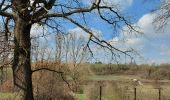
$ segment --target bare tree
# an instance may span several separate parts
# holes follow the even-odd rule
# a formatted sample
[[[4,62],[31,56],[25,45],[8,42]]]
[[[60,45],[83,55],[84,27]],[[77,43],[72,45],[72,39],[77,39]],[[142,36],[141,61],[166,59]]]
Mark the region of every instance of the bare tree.
[[[3,23],[0,28],[0,34],[1,32],[0,39],[0,69],[1,77],[0,75],[1,84],[3,84],[4,80],[7,80],[7,69],[10,67],[11,63],[11,56],[10,58],[11,54],[12,46],[11,42],[12,41],[10,36],[9,38],[9,41],[6,40],[6,36],[4,35],[6,35],[2,27],[3,27]]]
[[[71,16],[78,15],[83,16],[86,14],[94,14],[95,12],[96,16],[98,16],[103,20],[113,27],[114,30],[121,28],[122,25],[127,25],[127,27],[131,30],[136,31],[129,21],[124,18],[121,14],[119,10],[114,7],[107,6],[103,1],[104,0],[96,0],[91,3],[93,4],[88,5],[84,5],[83,6],[82,1],[74,0],[58,1],[60,0],[1,0],[0,5],[0,14],[5,20],[6,18],[5,25],[6,27],[4,28],[6,36],[7,41],[9,36],[11,32],[14,36],[14,52],[13,67],[12,65],[14,80],[14,84],[22,90],[24,94],[24,100],[33,100],[32,76],[32,72],[36,72],[34,71],[36,70],[32,71],[31,66],[31,55],[30,57],[31,51],[31,44],[30,31],[32,27],[33,24],[38,23],[38,24],[43,26],[45,25],[52,29],[52,30],[61,31],[61,27],[64,23],[64,21],[67,21],[79,27],[84,31],[90,35],[89,40],[87,43],[87,47],[90,51],[89,43],[95,43],[101,46],[110,50],[113,56],[118,56],[115,52],[123,53],[129,56],[128,52],[120,50],[121,49],[116,48],[108,43],[108,42],[99,38],[95,36],[91,30],[84,24],[79,22],[79,19],[73,17]],[[11,27],[9,27],[12,22],[12,24],[13,28],[9,29]],[[42,69],[39,69],[35,71],[38,71]],[[85,17],[82,18],[85,20]]]
[[[156,26],[156,28],[161,29],[169,23],[170,19],[170,0],[163,0],[161,3],[160,7],[159,7],[153,12],[157,14],[157,16],[154,21],[154,23]]]
[[[62,73],[62,72],[64,73],[64,71],[60,68],[63,68],[63,65],[57,61],[55,61],[54,57],[53,49],[48,47],[47,42],[43,44],[39,44],[43,41],[39,38],[36,38],[32,40],[32,70],[36,73],[33,73],[32,77],[34,81],[33,80],[34,99],[38,100],[45,99],[57,99],[62,98],[71,97],[73,96],[69,94],[70,90],[66,83],[67,82],[64,82],[62,78],[66,79]],[[62,71],[60,74],[59,71],[59,70]]]
[[[89,53],[87,49],[85,49],[86,45],[86,41],[85,37],[78,35],[80,33],[76,33],[78,34],[71,32],[73,33],[69,33],[65,35],[63,35],[58,33],[56,37],[56,58],[57,62],[61,63],[62,60],[63,64],[64,62],[65,68],[63,71],[70,76],[71,79],[72,77],[71,87],[74,92],[76,92],[80,84],[83,80],[82,78],[87,75],[87,67],[86,69],[83,65],[83,62],[87,61],[87,59],[89,55]]]

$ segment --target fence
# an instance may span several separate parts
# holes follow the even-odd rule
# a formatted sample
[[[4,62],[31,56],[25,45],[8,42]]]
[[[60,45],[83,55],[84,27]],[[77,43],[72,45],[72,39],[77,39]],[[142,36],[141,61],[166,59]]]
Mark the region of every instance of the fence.
[[[161,89],[161,88],[157,88],[157,89],[156,88],[150,88],[151,91],[146,91],[146,92],[142,90],[135,87],[135,88],[133,88],[133,91],[132,90],[126,91],[124,92],[124,97],[120,97],[120,98],[124,98],[123,100],[170,100],[170,95],[169,92],[167,91],[167,94],[164,92],[164,90],[167,90],[167,89]],[[102,97],[102,90],[103,90],[103,87],[102,86],[100,86],[100,94],[99,97],[100,97],[100,100],[102,100],[102,98],[104,98],[104,97]],[[116,98],[119,99],[119,97]],[[170,91],[170,89],[168,89]],[[127,93],[127,92],[129,92]],[[143,94],[142,93],[143,92]],[[152,92],[154,92],[152,93]],[[121,96],[123,96],[121,95]],[[148,90],[148,89],[147,90]],[[120,92],[119,92],[120,93]],[[162,92],[163,92],[163,93]],[[113,94],[114,95],[114,94]],[[121,100],[121,99],[120,100]]]
[[[170,100],[170,88],[162,87],[164,88],[155,88],[151,86],[139,86],[135,87],[131,86],[125,86],[112,84],[109,86],[108,87],[108,83],[107,85],[94,85],[96,86],[94,87],[99,89],[96,89],[96,92],[94,91],[91,93],[90,92],[91,96],[94,96],[98,98],[95,98],[94,100]],[[91,99],[87,97],[88,100],[93,100],[93,99]],[[90,89],[93,89],[94,90],[93,88]],[[96,95],[98,95],[98,97],[97,96]]]

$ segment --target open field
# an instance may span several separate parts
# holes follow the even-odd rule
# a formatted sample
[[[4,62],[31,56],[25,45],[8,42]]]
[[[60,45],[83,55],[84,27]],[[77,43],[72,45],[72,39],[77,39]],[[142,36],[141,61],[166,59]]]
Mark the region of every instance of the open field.
[[[170,100],[170,33],[170,0],[86,0],[0,0],[0,83],[0,100]]]
[[[161,87],[161,100],[170,100],[170,94],[169,96],[170,90],[170,80],[167,78],[159,80],[157,82],[153,79],[148,79],[139,75],[140,72],[138,71],[138,74],[131,75],[128,73],[124,74],[123,72],[119,73],[113,74],[97,74],[96,75],[95,70],[99,72],[105,70],[106,73],[108,72],[106,71],[113,71],[117,70],[119,72],[119,70],[125,69],[125,71],[127,71],[126,68],[122,67],[121,68],[115,67],[114,66],[109,70],[110,68],[104,65],[100,65],[101,66],[97,67],[98,65],[95,65],[96,69],[92,71],[88,74],[84,80],[83,84],[79,87],[81,91],[82,92],[79,92],[75,93],[74,98],[76,100],[99,100],[100,85],[101,87],[102,85],[102,100],[134,100],[134,92],[133,79],[139,79],[142,83],[144,85],[140,85],[136,87],[136,94],[137,100],[159,100],[159,89],[157,88],[158,86]],[[0,95],[0,100],[20,100],[20,99],[17,93],[7,92],[1,92]],[[8,74],[7,77],[7,79],[12,79],[12,72],[10,68],[6,70]],[[134,67],[129,67],[129,70],[132,72],[138,70]],[[72,79],[68,76],[67,80],[72,81]],[[146,73],[148,69],[146,67],[145,71],[146,70],[145,74],[148,75],[147,73]],[[156,70],[160,71],[158,70],[160,69],[152,69],[156,72]],[[137,69],[139,70],[143,70],[141,66],[141,69]],[[153,74],[154,76],[154,72],[152,72]],[[162,75],[160,74],[159,74],[160,76]],[[126,66],[127,67],[128,69],[128,66]]]
[[[159,83],[155,83],[155,80],[151,80],[143,79],[137,76],[129,75],[94,75],[90,77],[89,78],[89,84],[95,84],[95,82],[98,84],[102,83],[102,100],[134,100],[134,88],[133,84],[132,79],[137,78],[135,79],[140,79],[142,83],[142,85],[137,86],[136,89],[137,100],[159,100],[159,89],[157,88],[158,84],[161,88],[160,90],[161,92],[160,97],[161,95],[161,100],[170,100],[170,94],[169,96],[170,90],[170,81],[168,80],[160,80]],[[87,98],[87,94],[78,94],[76,100],[93,100]],[[88,90],[89,92],[92,91],[91,94],[91,95],[93,94],[94,96],[97,95],[99,96],[99,94],[94,94],[92,93],[96,93],[99,91],[99,87],[98,85],[93,85],[95,86],[91,88],[94,90],[96,88],[98,88],[98,89],[95,90],[97,91]],[[90,85],[87,85],[86,88],[90,87]],[[94,100],[98,100],[100,99],[96,99]],[[85,98],[87,99],[84,99]]]
[[[130,80],[136,78],[137,79],[142,79],[140,77],[132,75],[92,75],[88,77],[88,80],[99,81],[132,81]]]
[[[133,100],[134,96],[134,89],[132,83],[132,79],[136,78],[141,80],[143,85],[139,86],[137,86],[137,100],[159,100],[158,97],[158,89],[155,89],[154,80],[149,80],[143,79],[137,76],[129,75],[93,75],[88,77],[86,85],[84,85],[80,88],[83,88],[83,93],[77,93],[74,98],[76,99],[74,100],[90,100],[88,96],[89,94],[86,92],[84,91],[88,91],[92,96],[94,92],[95,93],[99,92],[99,85],[101,85],[97,83],[102,83],[102,100]],[[170,84],[169,86],[170,81],[168,80],[161,80],[160,82],[162,83],[161,88],[162,86],[161,92],[162,100],[170,100],[170,94],[169,96],[170,90]],[[15,98],[17,97],[15,93],[9,93],[3,92],[5,93],[0,93],[0,100],[20,100],[19,98]],[[97,84],[92,86],[94,87],[91,87],[91,84]],[[98,98],[99,94],[95,94],[94,94],[94,96],[97,95]],[[97,98],[96,100],[98,100]],[[89,88],[90,87],[92,88]],[[94,90],[91,90],[92,89]],[[14,99],[11,99],[12,98]]]

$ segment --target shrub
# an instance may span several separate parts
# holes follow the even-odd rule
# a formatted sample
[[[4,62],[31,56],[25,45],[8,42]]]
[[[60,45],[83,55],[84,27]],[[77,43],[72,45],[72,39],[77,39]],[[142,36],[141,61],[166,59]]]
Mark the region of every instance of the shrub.
[[[33,76],[33,83],[34,95],[36,100],[73,100],[73,96],[71,92],[71,91],[66,83],[61,76],[61,74],[54,72],[45,70],[41,70],[41,71],[34,72],[32,78]],[[56,68],[58,66],[54,63],[49,62],[51,63],[48,64],[44,63],[45,64],[40,64],[37,66],[35,67],[39,68],[44,67],[42,68],[47,68],[55,70],[59,70],[60,69]]]
[[[11,92],[13,87],[12,81],[11,80],[7,80],[5,81],[4,81],[2,85],[0,85],[1,92]]]

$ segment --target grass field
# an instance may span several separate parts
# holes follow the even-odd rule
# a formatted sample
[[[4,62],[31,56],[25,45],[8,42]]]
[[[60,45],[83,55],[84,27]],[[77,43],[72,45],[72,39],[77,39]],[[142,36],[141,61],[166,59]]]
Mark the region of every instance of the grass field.
[[[21,100],[19,96],[18,97],[18,93],[14,93],[4,92],[0,92],[0,100]]]
[[[103,93],[102,100],[133,100],[134,96],[134,89],[132,85],[128,83],[132,83],[132,79],[137,78],[135,79],[140,79],[143,83],[143,85],[139,86],[137,86],[137,99],[140,100],[158,100],[159,96],[159,90],[155,88],[154,82],[156,81],[152,80],[143,79],[137,76],[129,75],[91,75],[93,76],[89,76],[88,78],[89,82],[90,80],[94,82],[100,81],[105,82],[116,82],[116,88],[113,86],[107,87],[105,84],[103,87]],[[160,85],[162,89],[161,90],[161,99],[164,100],[170,100],[170,85],[168,85],[170,82],[169,80],[161,80],[158,82],[160,82],[164,83]],[[86,94],[77,94],[76,96],[76,100],[89,100],[86,98]],[[91,94],[92,94],[95,92],[93,91]],[[98,87],[96,86],[96,88],[100,88]],[[113,88],[115,89],[112,89]]]
[[[102,88],[102,100],[133,100],[134,96],[134,92],[132,84],[130,84],[134,78],[139,79],[143,82],[143,85],[137,87],[137,96],[138,100],[158,100],[158,89],[155,89],[154,84],[153,86],[154,81],[153,80],[149,80],[143,79],[138,76],[130,75],[92,75],[87,78],[88,81],[91,81],[90,85],[96,82],[101,81],[105,83],[106,83]],[[161,85],[162,89],[161,92],[161,96],[162,100],[170,100],[170,94],[169,96],[170,90],[170,85],[168,85],[170,82],[169,80],[162,80],[159,82],[167,83]],[[17,97],[15,93],[0,93],[0,100],[20,100],[19,97]],[[87,95],[86,92],[84,92],[81,94],[79,93],[74,96],[75,100],[89,100]],[[93,86],[95,87],[90,88],[89,92],[92,91],[92,92],[90,94],[92,95],[98,92],[100,90],[96,89],[96,91],[93,91],[92,90],[96,88],[100,88],[96,85]],[[109,84],[112,82],[116,82],[116,84]],[[88,85],[84,87],[87,87],[88,89]],[[85,88],[82,89],[85,91]],[[121,97],[123,98],[120,98]]]
[[[116,81],[130,81],[135,78],[136,79],[142,79],[140,77],[131,75],[91,75],[93,76],[89,76],[88,80],[101,81],[113,81],[111,80]]]

